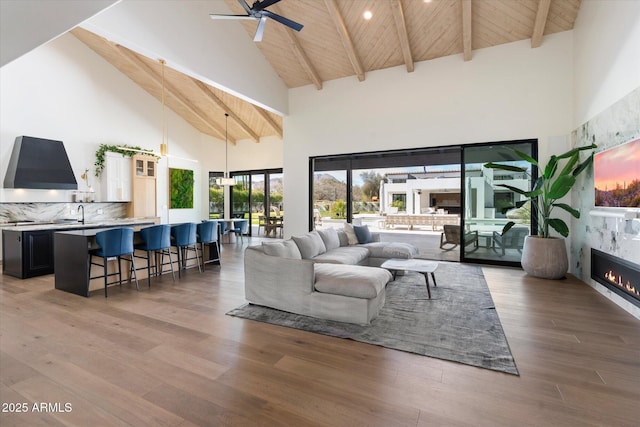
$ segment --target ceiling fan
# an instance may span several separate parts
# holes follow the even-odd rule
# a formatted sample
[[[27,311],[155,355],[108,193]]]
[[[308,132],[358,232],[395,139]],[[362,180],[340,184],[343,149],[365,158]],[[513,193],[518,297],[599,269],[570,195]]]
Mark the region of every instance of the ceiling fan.
[[[262,39],[267,18],[272,19],[296,31],[300,31],[303,27],[303,25],[282,16],[265,9],[280,1],[281,0],[269,0],[255,1],[250,8],[248,4],[245,0],[237,0],[245,10],[247,14],[243,15],[209,14],[212,19],[254,19],[259,21],[257,29],[254,38],[254,42],[260,42]]]

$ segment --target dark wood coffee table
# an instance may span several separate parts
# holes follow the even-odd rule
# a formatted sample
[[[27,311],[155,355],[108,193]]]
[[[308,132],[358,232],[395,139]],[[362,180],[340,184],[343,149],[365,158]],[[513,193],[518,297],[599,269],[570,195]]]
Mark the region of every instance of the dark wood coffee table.
[[[382,263],[381,267],[391,271],[395,280],[397,271],[413,271],[421,273],[424,275],[429,299],[431,299],[431,295],[428,274],[431,274],[432,279],[436,288],[437,285],[434,273],[438,266],[438,262],[418,259],[390,259]]]

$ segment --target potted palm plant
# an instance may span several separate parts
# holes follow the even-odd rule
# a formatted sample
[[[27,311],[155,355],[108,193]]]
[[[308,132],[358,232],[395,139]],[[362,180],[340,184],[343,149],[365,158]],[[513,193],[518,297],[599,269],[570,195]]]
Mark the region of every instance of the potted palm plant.
[[[557,156],[553,154],[546,166],[542,167],[535,159],[520,151],[514,150],[518,157],[529,163],[536,168],[538,175],[531,191],[527,191],[505,184],[499,185],[525,197],[515,204],[518,209],[530,201],[532,216],[536,215],[538,222],[538,236],[528,236],[525,240],[522,255],[522,267],[528,274],[538,277],[553,279],[560,279],[566,274],[568,267],[565,239],[569,234],[569,227],[562,219],[552,216],[554,209],[558,208],[567,212],[576,218],[580,218],[580,212],[567,204],[558,202],[562,198],[569,193],[576,181],[576,177],[586,169],[593,162],[593,153],[583,162],[579,161],[580,152],[595,149],[597,145],[593,144],[588,146],[576,148]],[[484,168],[489,168],[529,174],[528,168],[490,162],[485,164]],[[503,234],[516,224],[510,220],[503,228]],[[552,229],[563,237],[555,237],[550,234]],[[567,161],[560,170],[561,161]],[[511,206],[504,210],[515,207]]]

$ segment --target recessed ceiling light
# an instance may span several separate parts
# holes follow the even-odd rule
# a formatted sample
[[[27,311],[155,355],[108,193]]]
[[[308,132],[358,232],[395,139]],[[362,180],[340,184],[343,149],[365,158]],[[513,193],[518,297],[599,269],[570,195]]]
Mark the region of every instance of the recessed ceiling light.
[[[424,3],[430,3],[433,1],[431,0],[423,0]]]
[[[370,20],[372,17],[372,12],[368,10],[366,10],[363,14],[364,19],[366,20]]]

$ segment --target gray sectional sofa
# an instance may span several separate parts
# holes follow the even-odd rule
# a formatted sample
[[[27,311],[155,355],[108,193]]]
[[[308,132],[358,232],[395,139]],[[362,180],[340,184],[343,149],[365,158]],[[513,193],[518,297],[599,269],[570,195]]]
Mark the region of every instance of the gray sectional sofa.
[[[366,229],[362,240],[367,243],[360,243],[351,231],[351,226],[347,225],[345,230],[330,229],[314,231],[282,241],[264,243],[246,248],[244,261],[245,275],[245,298],[251,303],[309,316],[358,324],[368,324],[376,317],[385,300],[385,287],[392,277],[388,271],[378,267],[388,258],[414,258],[418,250],[410,244],[379,241],[379,235],[371,234]]]

